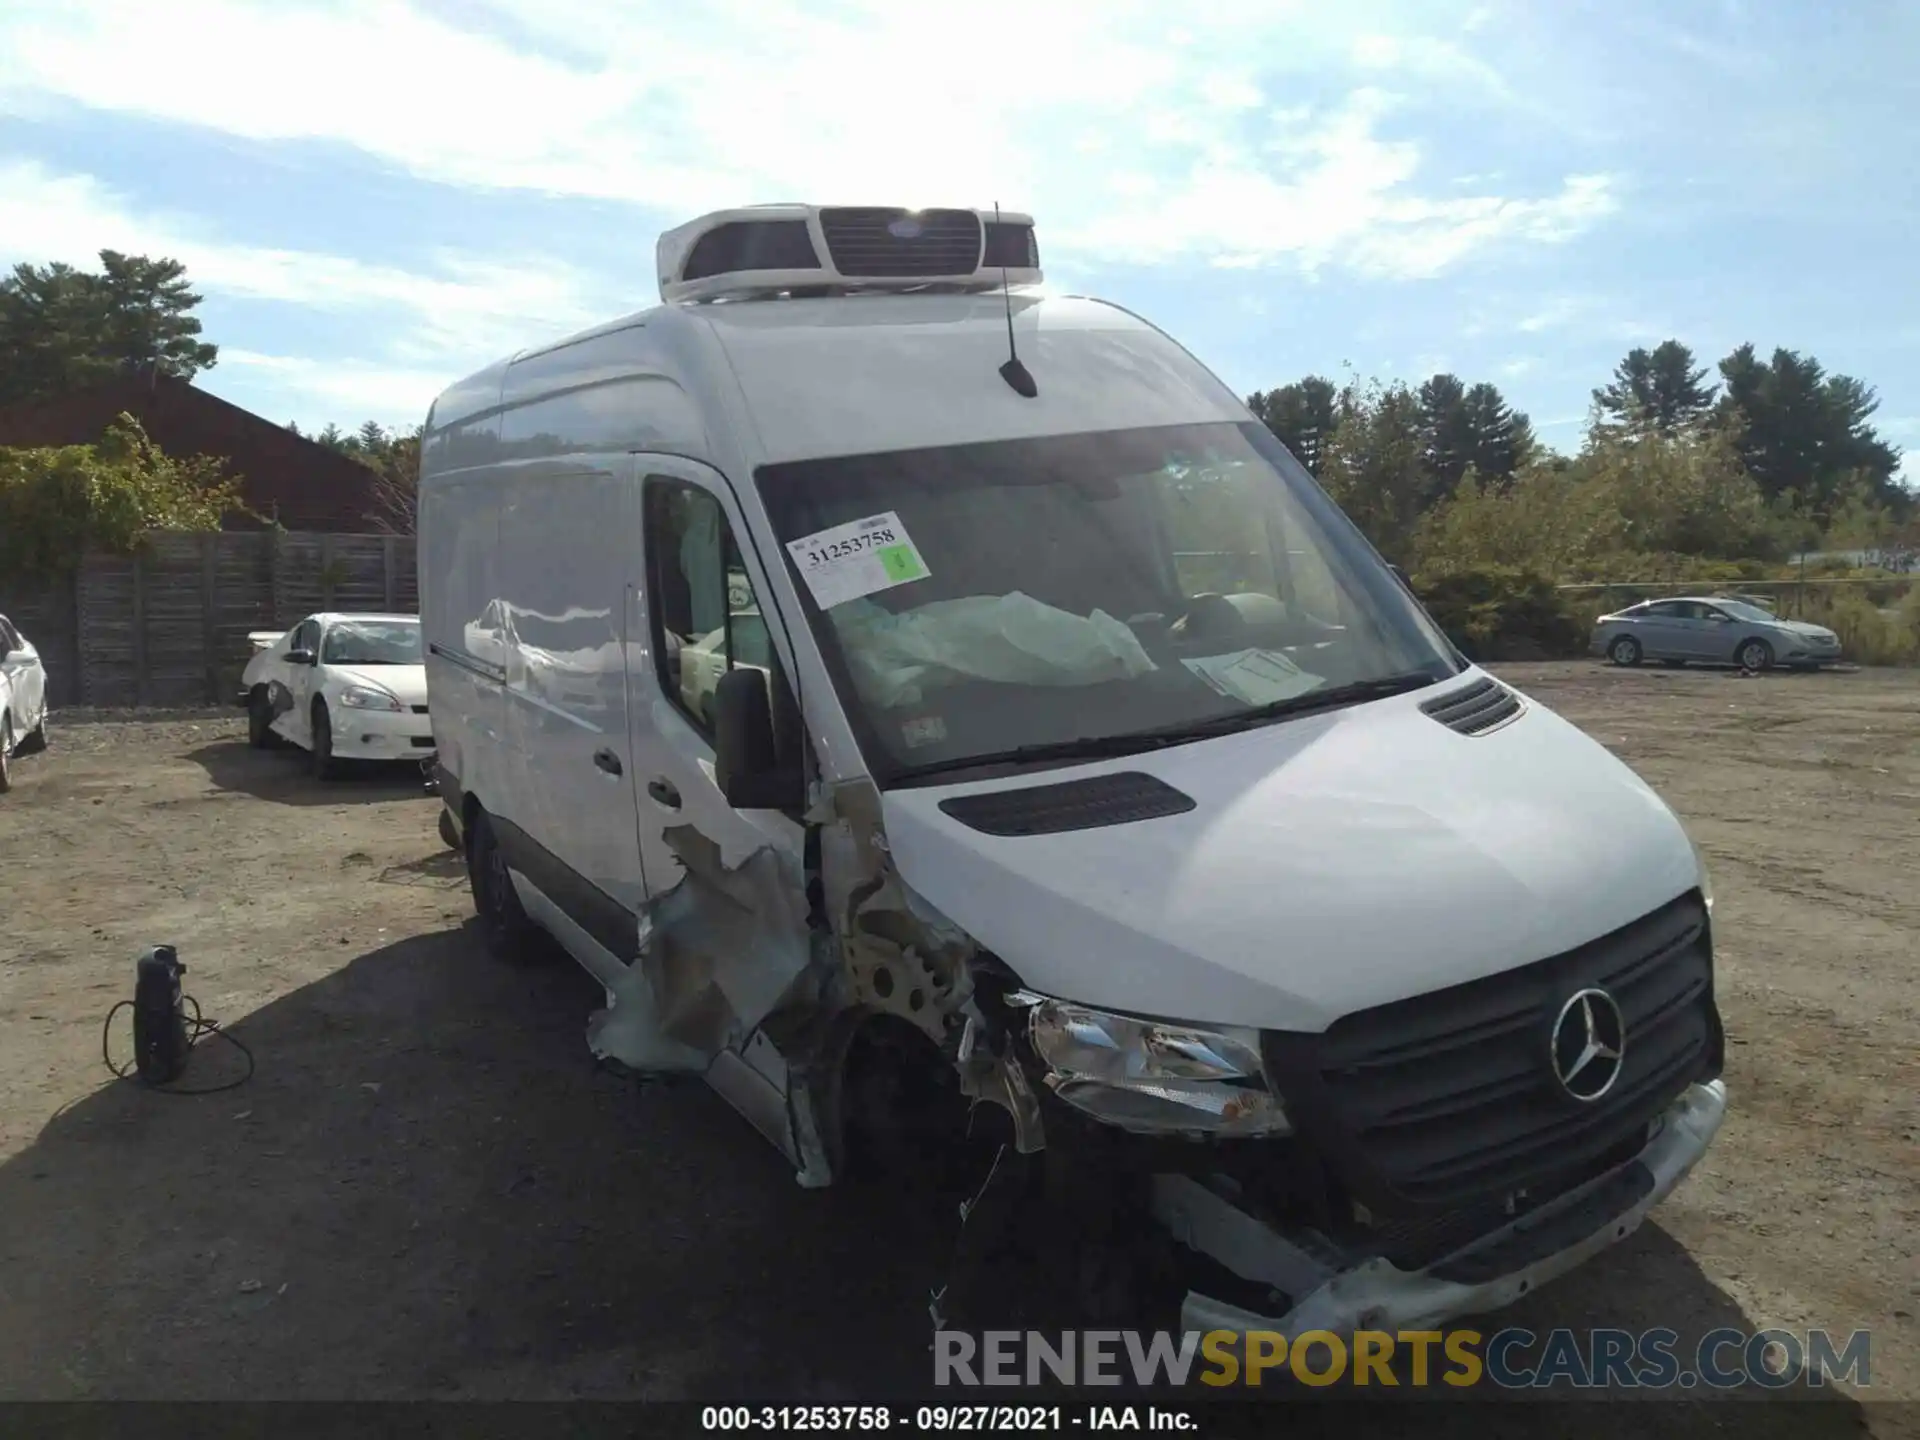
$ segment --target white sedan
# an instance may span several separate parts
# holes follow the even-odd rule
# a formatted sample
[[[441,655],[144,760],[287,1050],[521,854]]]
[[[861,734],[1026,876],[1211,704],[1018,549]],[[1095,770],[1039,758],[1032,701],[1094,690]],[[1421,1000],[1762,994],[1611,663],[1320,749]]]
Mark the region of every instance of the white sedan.
[[[255,634],[257,650],[243,674],[238,703],[248,711],[250,744],[265,749],[282,739],[308,750],[316,777],[331,778],[344,760],[425,761],[435,752],[429,716],[421,626],[417,616],[321,613],[310,616],[282,635]]]
[[[34,753],[46,749],[46,676],[36,649],[15,629],[5,616],[0,615],[0,795],[11,788],[11,764],[13,755]]]

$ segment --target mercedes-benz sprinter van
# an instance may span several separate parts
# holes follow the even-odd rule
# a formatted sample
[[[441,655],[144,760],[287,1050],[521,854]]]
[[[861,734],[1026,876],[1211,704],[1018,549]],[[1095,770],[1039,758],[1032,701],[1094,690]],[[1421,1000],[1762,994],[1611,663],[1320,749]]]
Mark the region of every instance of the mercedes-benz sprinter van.
[[[420,585],[440,786],[490,945],[508,953],[554,940],[606,988],[588,1037],[595,1053],[641,1070],[699,1071],[817,1187],[861,1164],[939,1168],[986,1113],[1003,1123],[1008,1154],[1041,1158],[1190,1264],[1186,1329],[1412,1328],[1500,1305],[1628,1235],[1703,1155],[1725,1112],[1707,874],[1675,815],[1645,783],[1575,727],[1463,658],[1367,541],[1229,389],[1162,330],[1112,303],[1044,292],[1031,218],[990,212],[792,206],[718,212],[661,237],[661,306],[501,362],[446,390],[428,416],[419,495]]]

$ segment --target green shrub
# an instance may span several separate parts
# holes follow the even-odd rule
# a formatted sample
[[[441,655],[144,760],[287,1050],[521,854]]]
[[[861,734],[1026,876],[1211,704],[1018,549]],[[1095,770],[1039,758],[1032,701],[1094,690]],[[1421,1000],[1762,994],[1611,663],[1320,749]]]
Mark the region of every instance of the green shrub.
[[[247,513],[237,478],[226,477],[222,460],[201,455],[183,459],[165,455],[130,415],[122,414],[95,445],[29,449],[0,449],[0,575],[48,579],[69,569],[91,548],[129,554],[147,530],[217,530],[226,513]]]
[[[1414,578],[1414,589],[1440,626],[1465,655],[1476,661],[1545,659],[1578,655],[1584,651],[1589,632],[1550,579],[1536,573],[1507,567],[1485,566]]]
[[[1910,588],[1904,601],[1892,615],[1886,613],[1861,591],[1879,587],[1810,587],[1794,617],[1830,628],[1840,637],[1843,658],[1865,665],[1908,665],[1920,662],[1920,587]]]

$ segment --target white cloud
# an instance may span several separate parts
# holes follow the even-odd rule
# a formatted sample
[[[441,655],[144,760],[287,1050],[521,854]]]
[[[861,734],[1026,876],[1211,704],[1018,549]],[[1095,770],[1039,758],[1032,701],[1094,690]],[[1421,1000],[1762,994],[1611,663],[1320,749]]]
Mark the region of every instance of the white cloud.
[[[1554,297],[1548,299],[1539,307],[1515,322],[1514,329],[1522,333],[1535,334],[1569,325],[1590,309],[1589,303],[1580,299],[1568,297]]]
[[[1360,90],[1329,114],[1289,112],[1267,141],[1265,164],[1249,153],[1228,152],[1206,158],[1177,179],[1157,179],[1147,171],[1114,178],[1103,204],[1078,223],[1055,227],[1056,244],[1145,265],[1196,256],[1229,268],[1251,268],[1290,258],[1309,273],[1337,263],[1376,277],[1430,279],[1482,248],[1505,241],[1561,243],[1615,210],[1614,182],[1605,175],[1573,176],[1546,197],[1513,199],[1490,195],[1422,196],[1409,189],[1421,161],[1417,144],[1383,139],[1377,129],[1396,101],[1380,91]]]
[[[1159,0],[976,0],[959,30],[950,11],[880,0],[719,0],[693,7],[629,0],[467,0],[460,9],[408,0],[181,0],[158,8],[106,0],[14,0],[0,8],[0,111],[55,121],[72,106],[258,141],[339,144],[418,180],[500,192],[620,201],[669,218],[756,200],[1000,204],[1036,212],[1050,271],[1077,280],[1102,264],[1288,267],[1309,282],[1341,269],[1380,279],[1427,279],[1490,250],[1560,243],[1604,220],[1618,204],[1612,177],[1578,174],[1521,194],[1499,173],[1471,175],[1413,135],[1409,107],[1385,88],[1343,85],[1344,75],[1430,96],[1514,100],[1455,23],[1450,40],[1421,36],[1431,12],[1400,0],[1223,0],[1182,9],[1176,30]],[[355,320],[350,362],[321,362],[271,338],[225,349],[217,383],[375,415],[389,393],[408,414],[430,387],[509,351],[630,308],[632,274],[596,277],[542,256],[436,252],[409,263],[256,244],[207,218],[142,208],[96,178],[0,156],[0,259],[91,261],[101,246],[179,257],[206,294],[300,306]],[[650,271],[651,221],[615,213],[611,224],[633,224],[636,268]],[[195,80],[153,60],[195,38]],[[353,205],[337,187],[314,203]]]
[[[0,28],[0,108],[60,99],[119,113],[181,121],[256,140],[324,139],[343,143],[425,179],[470,186],[625,200],[680,215],[767,198],[1003,204],[1036,210],[1050,252],[1154,263],[1196,257],[1234,265],[1353,263],[1368,274],[1428,276],[1495,242],[1556,242],[1612,208],[1605,177],[1576,177],[1542,196],[1419,190],[1420,146],[1380,135],[1387,97],[1362,89],[1328,112],[1259,114],[1266,93],[1295,95],[1351,61],[1418,80],[1499,91],[1499,74],[1454,44],[1369,26],[1364,3],[1351,15],[1298,0],[1228,0],[1183,10],[1177,39],[1155,0],[1034,5],[1025,0],[975,0],[962,33],[941,8],[854,0],[827,11],[807,0],[726,0],[694,7],[587,0],[484,0],[468,13],[493,18],[495,30],[459,29],[394,0],[189,0],[137,8],[111,0],[15,0]],[[188,85],[151,57],[168,52],[183,29],[195,34],[203,79]],[[1121,166],[1146,182],[1138,200],[1108,181]],[[1107,163],[1088,163],[1089,136],[1108,137]]]
[[[330,421],[345,423],[371,418],[392,428],[408,428],[423,421],[432,402],[453,377],[441,370],[389,366],[356,360],[328,360],[272,355],[231,347],[221,347],[217,372],[208,378],[214,389],[235,389],[251,395],[257,392],[291,404],[298,413],[290,416],[304,428],[321,428]]]
[[[356,314],[368,322],[368,348],[419,362],[437,359],[453,365],[479,364],[539,339],[603,318],[589,278],[543,257],[513,262],[442,251],[428,270],[416,271],[321,252],[244,245],[222,238],[194,217],[139,213],[90,176],[55,173],[34,161],[0,161],[0,263],[62,261],[92,269],[102,247],[181,259],[193,284],[205,293]]]

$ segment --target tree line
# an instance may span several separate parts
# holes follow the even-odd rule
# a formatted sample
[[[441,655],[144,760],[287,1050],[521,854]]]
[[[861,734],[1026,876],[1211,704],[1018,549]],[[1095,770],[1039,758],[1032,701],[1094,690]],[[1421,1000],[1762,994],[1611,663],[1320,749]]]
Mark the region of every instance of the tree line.
[[[360,462],[375,473],[372,494],[373,509],[367,520],[376,527],[404,534],[413,533],[423,424],[405,430],[389,429],[370,419],[349,433],[332,422],[313,434],[304,434],[295,422],[288,422],[286,429]]]
[[[1568,456],[1540,444],[1527,415],[1512,408],[1496,386],[1438,373],[1419,385],[1351,380],[1342,387],[1317,374],[1247,398],[1248,407],[1296,454],[1391,560],[1431,572],[1497,560],[1560,577],[1657,556],[1773,560],[1821,542],[1860,548],[1915,549],[1916,499],[1898,480],[1900,452],[1873,429],[1876,393],[1856,377],[1830,373],[1811,355],[1782,348],[1765,360],[1747,343],[1721,359],[1715,384],[1684,342],[1670,339],[1654,347],[1632,349],[1593,395],[1580,449]]]
[[[1740,345],[1719,362],[1717,384],[1684,343],[1673,339],[1629,351],[1605,384],[1593,390],[1588,439],[1655,435],[1671,439],[1719,426],[1729,434],[1744,467],[1768,501],[1790,495],[1816,512],[1833,510],[1851,486],[1863,486],[1872,500],[1904,515],[1913,497],[1897,480],[1901,454],[1870,425],[1879,401],[1871,387],[1853,377],[1828,373],[1813,356],[1782,348],[1763,361],[1752,343]],[[1350,463],[1352,443],[1369,430],[1384,430],[1419,452],[1417,488],[1424,509],[1450,496],[1470,469],[1482,483],[1504,484],[1531,461],[1566,462],[1539,444],[1527,415],[1513,409],[1492,383],[1468,384],[1443,372],[1415,387],[1338,385],[1318,374],[1247,398],[1248,407],[1317,475],[1329,464]],[[1335,439],[1343,424],[1350,430],[1344,444]]]

